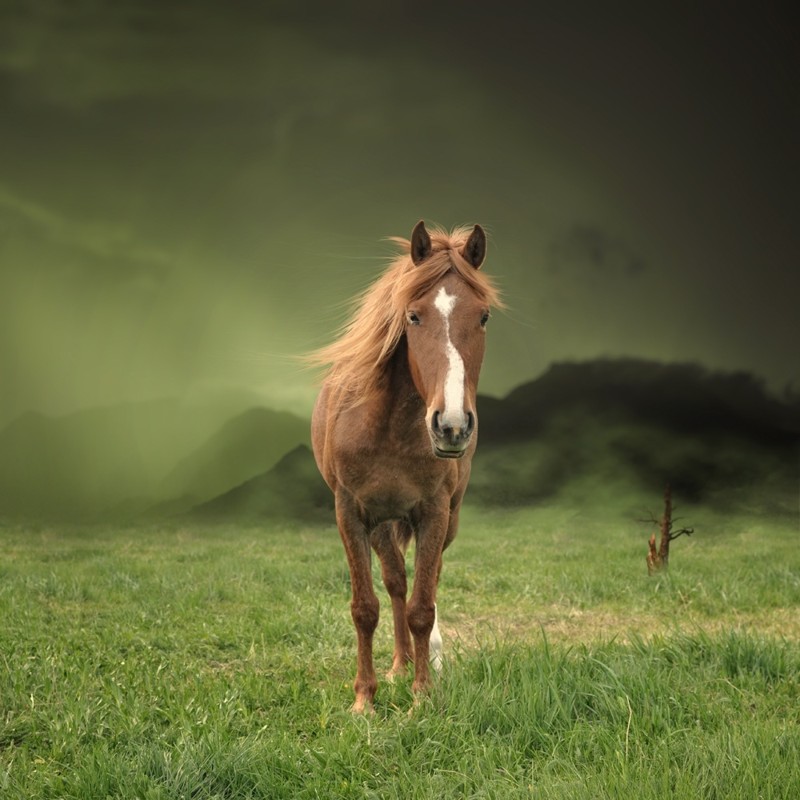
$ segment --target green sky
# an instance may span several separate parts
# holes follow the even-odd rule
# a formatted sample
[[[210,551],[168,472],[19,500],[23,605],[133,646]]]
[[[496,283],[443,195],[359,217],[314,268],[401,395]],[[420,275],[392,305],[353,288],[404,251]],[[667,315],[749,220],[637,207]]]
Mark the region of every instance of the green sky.
[[[297,367],[292,356],[325,342],[344,316],[347,300],[375,276],[389,250],[382,237],[408,234],[419,217],[446,225],[482,222],[491,235],[487,269],[498,277],[511,309],[494,317],[481,389],[497,395],[542,372],[552,361],[621,355],[700,362],[712,368],[754,370],[775,389],[800,388],[796,138],[799,106],[788,24],[773,10],[752,18],[708,11],[600,13],[593,4],[533,4],[525,12],[444,2],[433,17],[426,4],[348,2],[335,6],[288,3],[41,2],[3,3],[0,25],[0,426],[29,408],[55,414],[98,405],[163,396],[197,397],[216,390],[249,390],[268,405],[308,413],[314,395],[313,376]]]

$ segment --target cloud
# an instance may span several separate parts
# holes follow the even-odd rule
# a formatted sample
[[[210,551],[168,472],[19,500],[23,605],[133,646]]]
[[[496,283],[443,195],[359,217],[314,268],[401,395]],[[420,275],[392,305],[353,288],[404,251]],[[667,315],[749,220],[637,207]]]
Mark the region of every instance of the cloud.
[[[229,109],[238,102],[260,100],[264,106],[308,108],[312,104],[325,113],[379,88],[387,80],[423,82],[427,70],[404,49],[388,55],[389,39],[384,48],[351,48],[336,39],[335,29],[347,23],[334,15],[332,31],[327,31],[316,10],[298,14],[271,4],[225,4],[205,1],[188,4],[143,3],[133,0],[110,3],[105,0],[82,0],[68,5],[58,0],[43,0],[0,13],[0,71],[20,96],[75,110],[106,102],[168,98],[183,104],[194,99],[217,100]],[[358,9],[343,9],[357,21]]]
[[[78,252],[83,257],[79,262],[91,268],[93,275],[99,263],[110,275],[117,275],[126,282],[146,276],[151,280],[157,280],[169,272],[174,262],[173,256],[168,252],[137,240],[135,232],[121,223],[105,221],[82,221],[67,217],[41,204],[18,195],[0,185],[0,222],[7,238],[10,231],[15,231],[26,239],[34,241],[43,239],[60,250],[66,249]],[[124,269],[107,270],[110,264]]]
[[[6,12],[4,40],[0,53],[0,66],[10,77],[23,80],[26,90],[58,104],[80,106],[119,97],[154,93],[165,94],[189,88],[190,74],[196,74],[199,85],[204,85],[201,59],[196,59],[189,70],[182,66],[189,43],[200,45],[196,40],[198,20],[208,21],[207,11],[192,17],[190,7],[157,9],[149,4],[115,3],[91,0],[67,4],[54,0],[43,0],[17,8],[15,13]],[[198,46],[210,58],[214,48]]]
[[[605,279],[622,277],[626,278],[638,276],[648,267],[645,259],[621,239],[608,234],[596,227],[584,224],[575,224],[561,235],[553,239],[548,248],[548,268],[553,273],[574,273],[590,279],[595,276]]]

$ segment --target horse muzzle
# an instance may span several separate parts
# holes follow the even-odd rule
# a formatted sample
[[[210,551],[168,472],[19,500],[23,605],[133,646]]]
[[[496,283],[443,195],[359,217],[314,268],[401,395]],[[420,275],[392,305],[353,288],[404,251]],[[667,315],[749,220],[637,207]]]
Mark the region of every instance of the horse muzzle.
[[[434,411],[431,420],[429,429],[434,453],[438,458],[461,458],[466,451],[475,428],[475,418],[473,412],[466,412],[459,424],[454,424],[449,420],[444,420],[439,411]]]

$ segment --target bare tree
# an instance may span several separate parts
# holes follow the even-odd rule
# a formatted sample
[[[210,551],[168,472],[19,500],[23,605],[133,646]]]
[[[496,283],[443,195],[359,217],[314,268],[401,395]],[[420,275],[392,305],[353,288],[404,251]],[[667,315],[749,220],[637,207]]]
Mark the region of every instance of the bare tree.
[[[664,493],[664,513],[659,521],[652,514],[650,519],[645,521],[658,525],[660,533],[660,539],[658,549],[656,547],[656,536],[654,532],[650,537],[647,558],[648,573],[652,575],[658,572],[667,570],[669,559],[669,543],[683,534],[689,536],[694,532],[694,528],[682,528],[678,530],[673,530],[671,487],[667,483]]]

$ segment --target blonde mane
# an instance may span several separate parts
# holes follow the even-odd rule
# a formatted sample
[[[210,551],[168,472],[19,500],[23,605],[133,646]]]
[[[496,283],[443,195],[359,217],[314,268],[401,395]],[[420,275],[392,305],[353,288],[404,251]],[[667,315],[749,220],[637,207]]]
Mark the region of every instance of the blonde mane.
[[[400,247],[400,253],[379,278],[356,298],[356,309],[352,319],[343,326],[341,333],[335,341],[308,356],[310,365],[328,367],[324,380],[333,389],[347,394],[351,402],[357,405],[367,400],[380,385],[387,365],[404,334],[406,322],[406,311],[409,304],[429,291],[448,273],[453,272],[459,275],[482,302],[489,306],[504,307],[499,292],[490,278],[467,262],[461,252],[473,229],[459,226],[449,233],[437,227],[429,231],[433,252],[419,266],[413,263],[410,253],[411,241],[398,237],[390,237]]]

